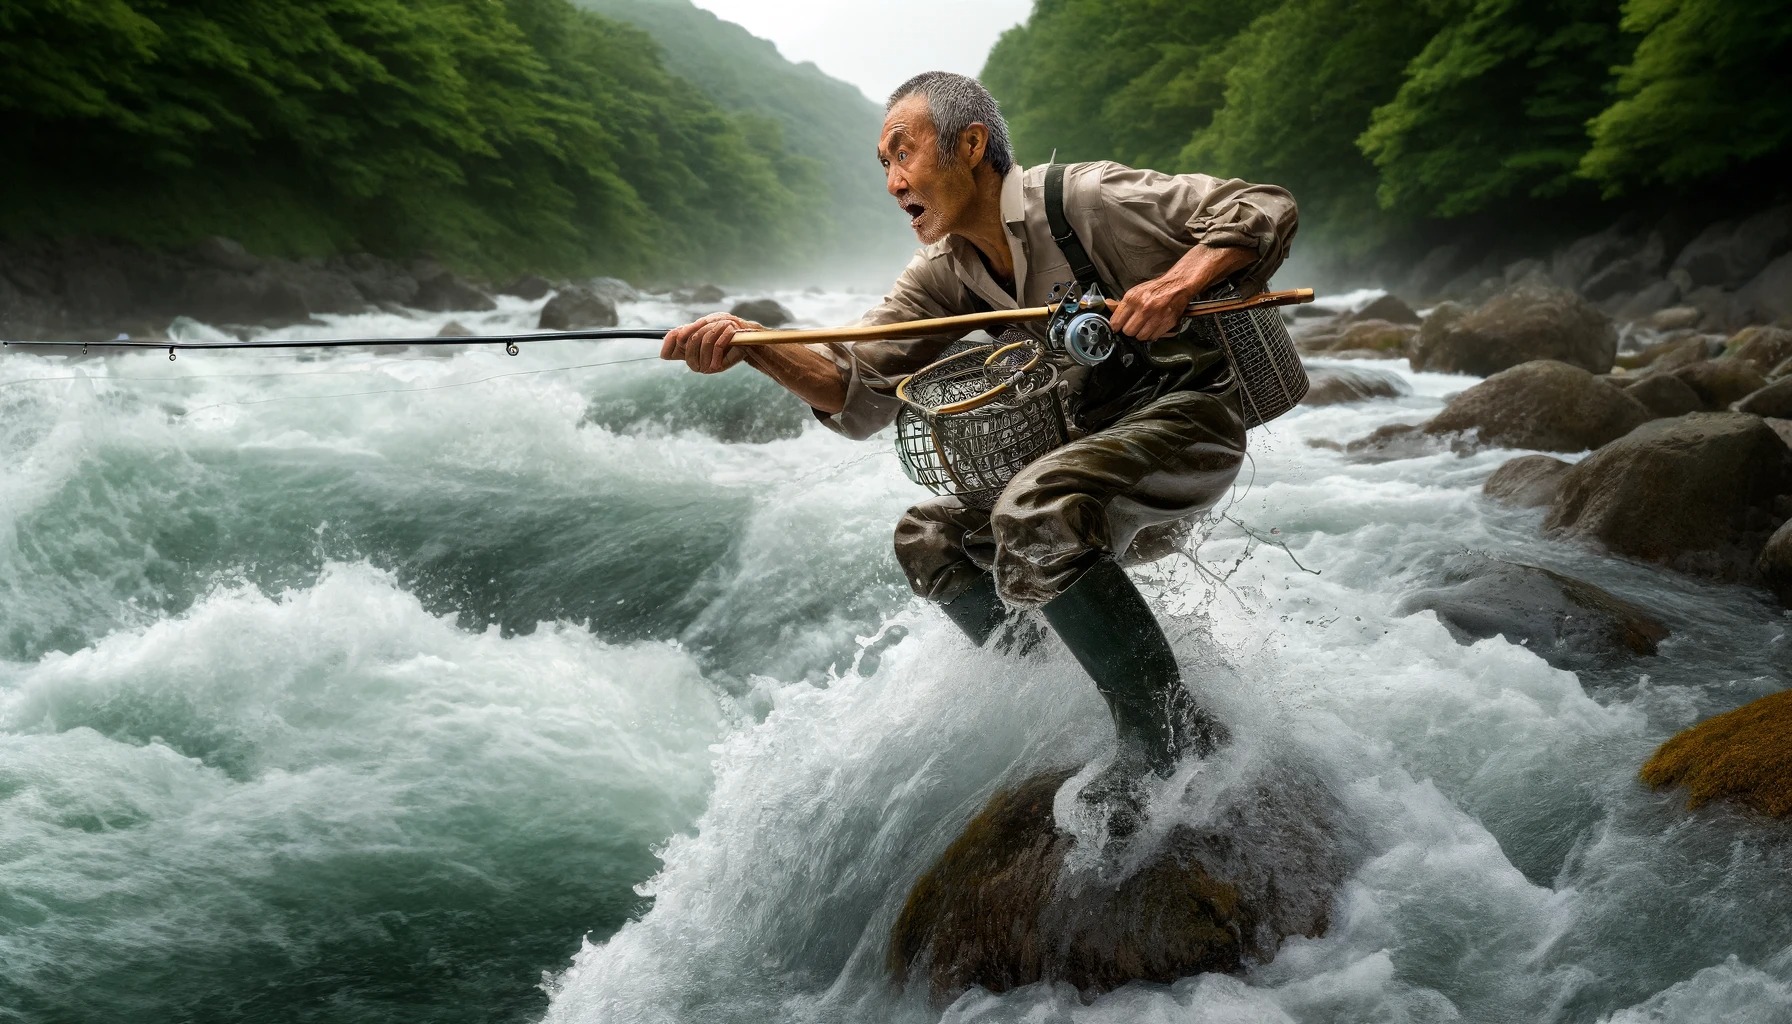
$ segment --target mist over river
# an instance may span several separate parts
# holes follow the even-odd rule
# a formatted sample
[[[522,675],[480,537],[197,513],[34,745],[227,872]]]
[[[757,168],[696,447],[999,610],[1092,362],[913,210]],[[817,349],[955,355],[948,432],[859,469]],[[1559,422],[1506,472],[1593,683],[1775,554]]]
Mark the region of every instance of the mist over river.
[[[904,477],[886,439],[847,442],[746,367],[707,379],[655,360],[655,342],[552,343],[502,350],[293,353],[0,354],[0,1022],[841,1021],[1792,1022],[1792,837],[1783,823],[1641,786],[1636,767],[1678,728],[1792,685],[1792,620],[1757,589],[1708,583],[1539,536],[1540,513],[1485,501],[1479,487],[1511,450],[1362,464],[1308,443],[1426,418],[1472,380],[1370,362],[1411,384],[1406,397],[1298,410],[1251,435],[1253,461],[1192,552],[1138,568],[1197,690],[1220,710],[1236,741],[1210,763],[1186,766],[1152,805],[1163,821],[1210,817],[1229,788],[1291,766],[1322,780],[1354,825],[1355,861],[1320,939],[1295,938],[1246,974],[1133,985],[1086,1003],[1069,987],[969,993],[944,1008],[889,984],[883,966],[889,929],[912,884],[996,789],[1103,755],[1113,737],[1100,697],[1055,639],[1023,658],[972,649],[937,611],[912,599],[889,550],[893,523],[923,492]],[[1431,612],[1400,616],[1400,600],[1466,551],[1559,569],[1648,608],[1674,630],[1657,656],[1573,674],[1501,638],[1461,646]],[[448,320],[370,314],[280,335],[428,335]],[[874,295],[774,292],[807,326],[849,321]],[[476,332],[533,329],[541,304],[502,298],[496,312],[453,315]],[[679,323],[697,310],[647,300],[620,306],[624,326]]]

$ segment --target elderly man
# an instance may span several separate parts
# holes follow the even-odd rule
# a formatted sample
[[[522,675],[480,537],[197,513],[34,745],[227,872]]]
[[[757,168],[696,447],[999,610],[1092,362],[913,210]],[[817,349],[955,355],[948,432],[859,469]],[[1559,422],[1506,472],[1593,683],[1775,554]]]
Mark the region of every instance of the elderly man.
[[[1216,503],[1233,483],[1244,455],[1245,433],[1235,379],[1222,353],[1178,334],[1185,305],[1217,284],[1230,281],[1246,294],[1260,290],[1285,256],[1296,227],[1295,203],[1284,189],[1194,174],[1173,176],[1104,162],[1019,168],[997,105],[980,83],[960,75],[929,71],[906,82],[891,96],[877,151],[890,191],[923,244],[884,300],[860,321],[872,324],[1048,304],[1053,285],[1074,280],[1122,297],[1111,315],[1113,329],[1136,341],[1095,369],[1064,363],[1073,393],[1073,440],[1022,469],[987,512],[947,495],[914,506],[895,529],[897,556],[916,594],[936,602],[979,645],[991,637],[1011,607],[1038,607],[1094,681],[1110,707],[1122,745],[1119,766],[1168,772],[1182,753],[1209,751],[1219,729],[1189,696],[1170,646],[1147,605],[1117,563],[1142,529],[1186,517]],[[892,392],[901,377],[938,358],[953,337],[824,346],[731,346],[733,334],[759,325],[719,312],[668,333],[661,355],[711,374],[745,361],[806,401],[829,428],[859,439],[890,425],[900,408]]]

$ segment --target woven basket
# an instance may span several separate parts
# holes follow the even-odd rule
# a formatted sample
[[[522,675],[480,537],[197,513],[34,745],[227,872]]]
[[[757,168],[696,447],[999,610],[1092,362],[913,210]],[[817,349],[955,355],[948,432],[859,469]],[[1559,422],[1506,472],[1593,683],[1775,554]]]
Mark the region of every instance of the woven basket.
[[[898,393],[903,402],[896,421],[896,450],[908,477],[937,494],[955,494],[970,508],[991,508],[1007,483],[1028,464],[1066,442],[1067,433],[1055,370],[1030,346],[988,344],[971,347],[931,364],[907,378]]]
[[[1293,408],[1306,394],[1310,384],[1297,351],[1278,310],[1266,307],[1192,317],[1190,327],[1196,337],[1225,351],[1240,385],[1245,426],[1250,429],[1276,418]]]

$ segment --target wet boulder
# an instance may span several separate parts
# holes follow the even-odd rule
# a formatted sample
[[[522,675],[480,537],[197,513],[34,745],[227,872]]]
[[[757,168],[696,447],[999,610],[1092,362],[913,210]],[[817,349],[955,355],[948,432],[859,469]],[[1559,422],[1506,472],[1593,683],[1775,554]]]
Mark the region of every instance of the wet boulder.
[[[1737,291],[1734,301],[1747,317],[1760,321],[1782,321],[1792,314],[1792,253],[1785,253],[1770,263],[1753,279]]]
[[[1312,776],[1275,774],[1247,785],[1240,799],[1221,799],[1214,824],[1204,827],[1176,826],[1129,871],[1073,866],[1078,838],[1056,826],[1053,799],[1072,773],[1061,771],[1037,776],[993,798],[913,887],[891,932],[887,966],[899,984],[924,980],[936,1000],[948,1000],[974,985],[997,993],[1039,982],[1069,983],[1085,994],[1105,993],[1135,980],[1165,984],[1203,972],[1231,972],[1272,959],[1281,940],[1294,935],[1317,936],[1326,930],[1333,895],[1356,859],[1356,846],[1337,800]]]
[[[1792,608],[1792,519],[1788,519],[1768,540],[1757,562],[1756,569],[1760,578],[1786,607]]]
[[[1406,303],[1389,292],[1376,298],[1363,307],[1349,314],[1349,319],[1353,321],[1364,321],[1377,320],[1389,323],[1415,326],[1421,324],[1421,317]]]
[[[441,271],[425,276],[419,276],[417,289],[411,304],[420,309],[439,312],[460,311],[488,311],[496,308],[496,304],[490,297],[469,282],[450,272]]]
[[[1771,418],[1783,419],[1792,418],[1792,377],[1784,377],[1748,395],[1734,404],[1735,411]]]
[[[1774,374],[1779,366],[1792,358],[1792,330],[1770,326],[1751,326],[1740,331],[1726,342],[1724,350],[1728,358],[1748,363],[1764,375]]]
[[[1760,417],[1727,411],[1655,420],[1604,446],[1564,473],[1557,496],[1543,524],[1554,534],[1599,542],[1613,552],[1718,579],[1747,579],[1766,538],[1782,517],[1776,512],[1779,496],[1792,492],[1792,451]]]
[[[1626,385],[1625,390],[1630,397],[1643,405],[1656,418],[1673,417],[1706,409],[1706,403],[1692,387],[1676,375],[1664,373],[1648,374]]]
[[[441,338],[462,338],[475,336],[475,332],[458,321],[450,320],[439,329],[434,337]]]
[[[1696,808],[1712,800],[1732,800],[1778,819],[1792,813],[1792,690],[1783,690],[1685,729],[1664,743],[1641,768],[1641,779],[1653,787],[1683,786],[1687,791],[1689,808]]]
[[[1657,309],[1646,317],[1646,324],[1657,331],[1671,331],[1695,328],[1702,317],[1701,311],[1694,307],[1681,305]]]
[[[1766,380],[1763,374],[1750,363],[1734,359],[1716,359],[1696,363],[1674,370],[1673,374],[1684,382],[1694,391],[1709,410],[1722,410],[1765,386]]]
[[[611,302],[583,287],[568,287],[560,291],[544,305],[538,319],[539,329],[562,331],[616,326],[619,321],[617,310]]]
[[[198,271],[188,276],[177,304],[178,313],[208,323],[256,324],[278,326],[309,321],[310,310],[301,291],[292,283],[265,272],[245,275],[232,271],[206,269]]]
[[[794,319],[793,314],[781,304],[769,298],[740,301],[730,309],[730,313],[746,320],[758,323],[767,328],[777,328],[789,323]]]
[[[1606,373],[1613,366],[1617,348],[1617,333],[1612,320],[1573,292],[1551,286],[1532,277],[1500,293],[1477,308],[1458,317],[1440,318],[1434,314],[1420,329],[1411,358],[1412,369],[1488,376],[1529,361],[1555,360],[1595,373]]]
[[[1541,567],[1479,556],[1461,556],[1447,567],[1438,583],[1407,595],[1398,608],[1403,615],[1432,611],[1459,643],[1468,644],[1495,636],[1525,647],[1555,667],[1576,670],[1618,663],[1634,657],[1656,655],[1658,644],[1669,635],[1669,628],[1647,610],[1584,581]]]
[[[1708,337],[1696,333],[1683,331],[1673,333],[1657,342],[1636,351],[1624,353],[1616,358],[1615,365],[1628,370],[1650,369],[1658,372],[1671,370],[1710,358],[1715,353],[1714,346]]]
[[[1570,468],[1570,464],[1550,456],[1538,454],[1522,456],[1505,462],[1489,476],[1483,485],[1483,494],[1504,503],[1522,507],[1546,507],[1552,503],[1559,488],[1563,474]]]
[[[1326,351],[1333,352],[1361,351],[1379,353],[1390,359],[1403,355],[1419,329],[1414,325],[1399,324],[1377,319],[1355,321],[1345,324],[1326,346]]]
[[[546,297],[554,287],[546,278],[533,274],[523,274],[498,289],[499,294],[520,298],[529,301],[534,301]]]
[[[1456,396],[1424,429],[1431,434],[1475,432],[1483,445],[1570,452],[1596,448],[1620,437],[1653,417],[1640,402],[1581,368],[1556,361],[1540,360],[1505,369]]]
[[[1411,393],[1411,388],[1398,375],[1384,371],[1356,368],[1330,367],[1311,367],[1307,371],[1310,388],[1299,404],[1311,406],[1321,406],[1403,396]]]
[[[608,300],[615,306],[625,302],[641,301],[641,292],[628,282],[619,278],[611,277],[598,277],[589,281],[585,286],[593,293]]]
[[[724,301],[725,293],[721,288],[713,284],[701,284],[674,290],[671,295],[672,299],[679,303],[712,305]]]

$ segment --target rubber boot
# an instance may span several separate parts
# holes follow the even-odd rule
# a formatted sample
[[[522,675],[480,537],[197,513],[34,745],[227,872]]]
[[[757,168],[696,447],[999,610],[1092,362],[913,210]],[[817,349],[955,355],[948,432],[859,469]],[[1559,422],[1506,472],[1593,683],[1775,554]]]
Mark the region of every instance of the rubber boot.
[[[941,606],[948,617],[979,647],[983,646],[1007,618],[1007,609],[1000,600],[992,575],[983,572],[974,584],[951,601]]]
[[[1122,744],[1116,767],[1141,761],[1151,770],[1167,777],[1181,754],[1191,752],[1203,757],[1212,751],[1221,732],[1217,723],[1196,704],[1183,685],[1179,665],[1151,609],[1127,575],[1110,557],[1097,561],[1062,594],[1042,607],[1045,617],[1092,679],[1108,704]]]

